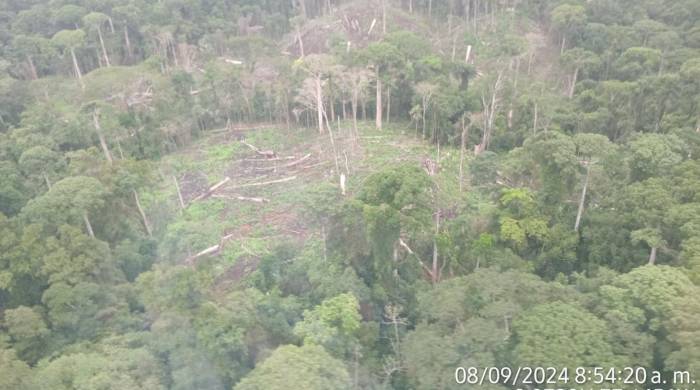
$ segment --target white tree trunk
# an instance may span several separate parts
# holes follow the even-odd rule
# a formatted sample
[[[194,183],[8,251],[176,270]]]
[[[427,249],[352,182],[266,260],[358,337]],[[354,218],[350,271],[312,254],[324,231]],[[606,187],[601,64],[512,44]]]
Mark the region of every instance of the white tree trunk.
[[[391,112],[391,86],[387,87],[387,106],[386,119],[386,123],[388,123],[390,122]]]
[[[86,225],[87,230],[89,234],[92,238],[95,238],[95,235],[92,227],[88,217],[87,212],[83,212],[83,218]]]
[[[353,97],[351,103],[353,119],[353,130],[356,136],[358,136],[357,118],[358,114],[358,104],[359,96],[358,98],[359,93],[356,89],[353,93]]]
[[[116,140],[118,152],[119,152],[120,159],[123,160],[125,159],[124,155],[120,142],[121,141],[117,138]]]
[[[38,74],[32,58],[31,56],[27,55],[26,57],[30,72],[30,76],[32,80],[37,80],[38,78]]]
[[[388,0],[382,0],[382,26],[383,34],[386,34],[387,32],[386,10],[386,1]]]
[[[323,105],[322,90],[321,79],[320,74],[316,76],[316,89],[317,111],[317,116],[319,132],[321,135],[323,132]]]
[[[440,278],[438,265],[439,263],[439,256],[437,244],[437,234],[439,233],[440,221],[440,214],[439,203],[436,215],[436,221],[435,234],[436,236],[433,241],[433,252],[431,272],[432,282],[433,284],[437,284]]]
[[[109,151],[107,143],[105,138],[102,133],[97,112],[93,112],[93,121],[96,132],[97,132],[101,147],[106,158],[110,165],[114,164],[113,163],[113,158],[110,151]]]
[[[586,174],[582,191],[579,202],[577,214],[575,222],[574,231],[578,232],[580,225],[581,218],[584,211],[585,199],[586,197],[590,174],[591,162],[588,163],[586,170]]]
[[[376,128],[382,130],[382,112],[383,108],[382,99],[382,83],[380,77],[379,70],[377,66],[376,75],[376,115],[375,120]]]
[[[655,265],[655,263],[657,255],[657,249],[656,247],[652,247],[651,249],[649,258],[648,263],[650,265]]]
[[[568,99],[572,99],[574,95],[579,71],[579,67],[575,68],[574,72],[571,78],[570,87],[568,95]]]
[[[330,125],[330,122],[325,114],[325,110],[323,113],[325,117],[326,121],[326,126],[329,133],[330,142],[331,142],[332,151],[334,156],[334,160],[336,168],[336,172],[340,173],[340,166],[338,160],[338,154],[334,140],[332,129]]]
[[[47,186],[48,190],[51,190],[51,183],[48,177],[48,176],[44,171],[43,176],[43,177]]]
[[[305,55],[303,41],[301,34],[300,28],[298,25],[296,28],[297,39],[299,44],[300,50],[300,56],[303,58]]]
[[[185,204],[180,188],[179,184],[177,180],[176,176],[173,175],[172,177],[175,185],[178,197],[179,203],[181,210],[184,210],[185,208]]]
[[[460,155],[459,178],[459,189],[461,193],[463,190],[463,171],[465,152],[467,132],[468,132],[468,128],[465,124],[465,120],[463,115],[462,120],[462,129],[460,147]]]
[[[127,50],[127,56],[130,61],[133,57],[133,53],[131,45],[128,30],[128,28],[125,24],[124,29],[124,34],[125,42]]]
[[[533,128],[533,135],[536,134],[538,118],[538,104],[536,101],[534,104],[534,109]]]
[[[134,190],[132,190],[137,207],[140,214],[149,237],[152,237],[152,230],[150,226],[149,222],[139,200],[138,193]]]
[[[422,100],[422,137],[424,140],[426,133],[426,123],[427,107],[429,99],[429,98],[424,96]]]
[[[102,29],[98,26],[97,30],[100,43],[105,63],[107,67],[110,67],[111,65],[104,42],[103,37],[101,30]]]
[[[566,38],[564,34],[562,37],[560,51],[560,55],[562,55],[564,51],[566,43]]]
[[[85,89],[85,86],[82,79],[82,73],[79,66],[75,52],[73,48],[71,48],[70,51],[74,67],[74,70],[81,86],[81,88]]]

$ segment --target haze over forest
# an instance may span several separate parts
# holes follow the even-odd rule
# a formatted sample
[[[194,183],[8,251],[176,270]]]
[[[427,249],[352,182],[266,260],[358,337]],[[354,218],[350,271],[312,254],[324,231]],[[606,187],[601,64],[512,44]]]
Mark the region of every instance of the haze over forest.
[[[682,389],[690,386],[672,382],[680,371],[700,381],[700,0],[0,0],[0,390],[108,390],[449,389],[477,387],[456,382],[458,367],[550,367],[570,370],[570,377],[548,387],[657,388],[650,377],[627,384],[619,373],[597,384],[593,375],[573,384],[574,369],[641,367]],[[478,388],[506,389],[542,387],[501,378]]]

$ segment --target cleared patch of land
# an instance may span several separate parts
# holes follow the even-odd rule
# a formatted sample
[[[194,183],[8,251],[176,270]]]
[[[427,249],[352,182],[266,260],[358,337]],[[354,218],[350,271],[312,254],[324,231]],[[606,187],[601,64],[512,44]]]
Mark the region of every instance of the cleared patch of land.
[[[448,191],[454,191],[457,186],[459,152],[452,148],[442,148],[439,158],[436,147],[416,137],[407,124],[391,124],[380,132],[364,122],[355,134],[350,123],[334,123],[334,132],[321,134],[311,129],[287,129],[268,126],[217,130],[190,147],[168,156],[158,166],[163,179],[153,201],[161,204],[161,209],[175,210],[180,208],[173,176],[177,179],[185,207],[179,214],[171,215],[166,225],[165,242],[161,252],[163,256],[174,255],[166,261],[194,267],[203,262],[215,262],[216,286],[228,288],[256,269],[260,259],[282,243],[304,245],[313,240],[321,240],[322,234],[309,214],[309,210],[329,205],[313,204],[314,193],[323,190],[337,193],[336,202],[342,202],[340,174],[346,177],[346,198],[359,191],[364,177],[378,169],[407,164],[422,166],[440,159],[438,176]],[[220,237],[218,242],[211,237]]]

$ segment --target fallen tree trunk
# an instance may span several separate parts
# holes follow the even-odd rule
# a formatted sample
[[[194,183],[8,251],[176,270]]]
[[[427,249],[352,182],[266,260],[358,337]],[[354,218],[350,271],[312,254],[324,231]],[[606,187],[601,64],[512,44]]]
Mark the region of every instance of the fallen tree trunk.
[[[300,167],[303,169],[308,169],[332,163],[329,161],[322,161],[314,164],[308,165],[307,165]]]
[[[270,202],[270,200],[266,198],[260,197],[250,197],[235,195],[237,196],[219,195],[214,195],[211,197],[219,198],[232,199],[244,201],[248,201],[258,203],[266,203]]]
[[[253,197],[239,196],[234,197],[238,200],[244,201],[248,201],[258,203],[266,203],[270,202],[270,200],[266,198],[258,197]]]
[[[301,157],[301,158],[286,164],[278,166],[272,167],[265,167],[255,168],[256,170],[263,171],[264,171],[289,168],[293,167],[303,162],[311,157],[311,154],[306,154],[305,156]]]
[[[191,264],[195,260],[201,257],[217,253],[222,249],[225,242],[229,240],[235,236],[235,234],[228,234],[230,235],[223,236],[218,244],[207,248],[190,257],[185,260],[186,263]]]
[[[206,192],[200,195],[193,199],[193,201],[198,201],[204,199],[205,199],[210,196],[217,190],[227,183],[231,180],[229,176],[224,179],[208,189]]]
[[[273,158],[277,157],[275,152],[271,150],[261,150],[253,145],[250,144],[243,140],[239,141],[248,147],[259,155],[264,156],[268,158]]]
[[[286,178],[275,180],[256,183],[252,183],[240,185],[232,187],[231,186],[232,189],[241,188],[251,187],[258,186],[262,186],[272,184],[281,183],[291,181],[297,179],[297,176],[292,176]]]
[[[242,159],[242,161],[249,162],[269,162],[287,160],[292,160],[298,157],[294,156],[287,156],[285,157],[266,158],[262,159],[260,158],[256,158]]]

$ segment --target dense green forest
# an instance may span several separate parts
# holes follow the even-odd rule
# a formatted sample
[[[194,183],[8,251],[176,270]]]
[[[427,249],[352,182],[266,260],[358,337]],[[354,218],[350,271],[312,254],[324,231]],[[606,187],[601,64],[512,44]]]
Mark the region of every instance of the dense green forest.
[[[700,0],[0,0],[0,390],[263,389],[497,389],[542,387],[499,379],[458,385],[458,367],[644,368],[657,371],[670,387],[675,373],[686,371],[700,382]],[[650,377],[624,384],[620,376],[586,388],[655,388]]]

